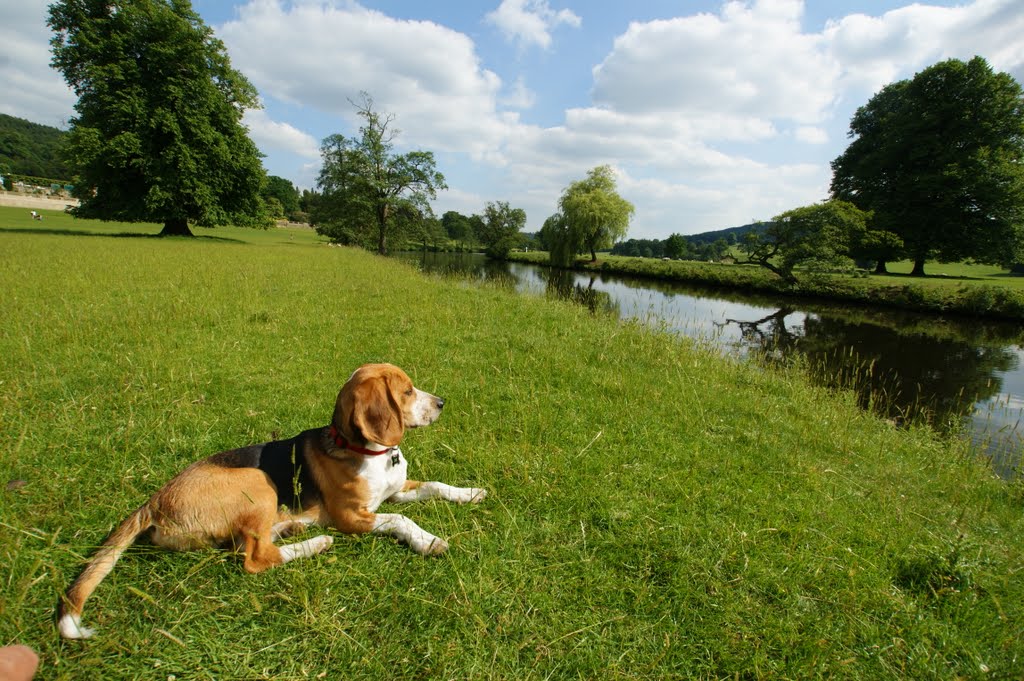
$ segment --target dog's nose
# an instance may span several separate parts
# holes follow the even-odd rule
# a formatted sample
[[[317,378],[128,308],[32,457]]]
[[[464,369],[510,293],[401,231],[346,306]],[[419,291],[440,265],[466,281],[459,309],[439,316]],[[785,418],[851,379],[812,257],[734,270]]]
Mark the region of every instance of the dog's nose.
[[[445,400],[441,398],[437,398],[436,403],[437,409],[439,410],[443,409],[445,402]]]

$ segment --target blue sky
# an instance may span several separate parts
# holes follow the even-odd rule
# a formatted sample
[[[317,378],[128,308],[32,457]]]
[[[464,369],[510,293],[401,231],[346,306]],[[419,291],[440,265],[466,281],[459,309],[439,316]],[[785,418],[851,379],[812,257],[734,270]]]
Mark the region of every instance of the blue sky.
[[[332,133],[355,134],[358,126],[350,100],[367,90],[380,111],[394,114],[400,148],[433,150],[450,187],[434,203],[435,212],[481,213],[486,202],[502,200],[526,210],[531,232],[556,210],[560,191],[599,163],[615,167],[620,193],[637,207],[629,237],[658,238],[735,226],[827,198],[831,160],[844,151],[850,115],[885,83],[908,77],[940,59],[980,56],[1024,82],[1024,2],[1017,0],[934,1],[914,4],[887,0],[801,0],[588,2],[573,0],[486,0],[482,2],[424,2],[420,0],[193,0],[193,6],[226,43],[234,67],[245,73],[261,93],[264,109],[247,113],[245,121],[270,173],[286,177],[301,187],[313,187],[319,166],[318,142]],[[49,63],[46,0],[0,2],[0,112],[66,128],[75,100]]]

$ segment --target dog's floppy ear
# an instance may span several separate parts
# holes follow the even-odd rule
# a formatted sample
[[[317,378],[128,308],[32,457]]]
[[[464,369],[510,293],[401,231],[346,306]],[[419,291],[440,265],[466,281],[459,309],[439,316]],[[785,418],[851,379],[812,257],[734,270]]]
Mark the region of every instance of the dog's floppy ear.
[[[398,446],[404,433],[404,418],[403,413],[391,390],[386,372],[382,371],[374,371],[372,367],[363,367],[355,373],[342,389],[335,411],[334,423],[348,439],[360,439],[389,447]]]

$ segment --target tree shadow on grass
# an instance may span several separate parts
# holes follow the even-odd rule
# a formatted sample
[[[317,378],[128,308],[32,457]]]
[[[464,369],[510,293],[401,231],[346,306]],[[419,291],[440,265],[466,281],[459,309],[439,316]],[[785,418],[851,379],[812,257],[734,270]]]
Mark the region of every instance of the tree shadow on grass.
[[[55,228],[12,228],[0,227],[0,233],[50,235],[69,236],[125,238],[152,239],[183,241],[199,240],[206,241],[213,241],[231,243],[247,243],[242,240],[234,238],[202,235],[195,235],[190,237],[178,236],[163,236],[159,234],[149,234],[133,232],[113,232],[107,233]]]
[[[951,275],[939,273],[935,274],[927,274],[923,276],[915,275],[909,273],[889,272],[882,274],[873,274],[872,277],[884,278],[901,279],[911,281],[922,282],[932,280],[980,281],[988,277],[982,277],[967,275]]]

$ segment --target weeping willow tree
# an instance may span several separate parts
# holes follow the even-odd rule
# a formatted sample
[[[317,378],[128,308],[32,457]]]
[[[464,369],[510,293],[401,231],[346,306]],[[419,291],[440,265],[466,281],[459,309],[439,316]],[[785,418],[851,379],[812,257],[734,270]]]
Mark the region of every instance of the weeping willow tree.
[[[548,218],[543,228],[550,246],[550,262],[557,266],[569,266],[577,253],[590,251],[591,262],[597,261],[596,250],[610,247],[626,235],[630,221],[635,211],[634,205],[617,194],[614,173],[610,166],[602,165],[591,170],[585,179],[574,182],[565,189],[559,201],[559,213]]]

